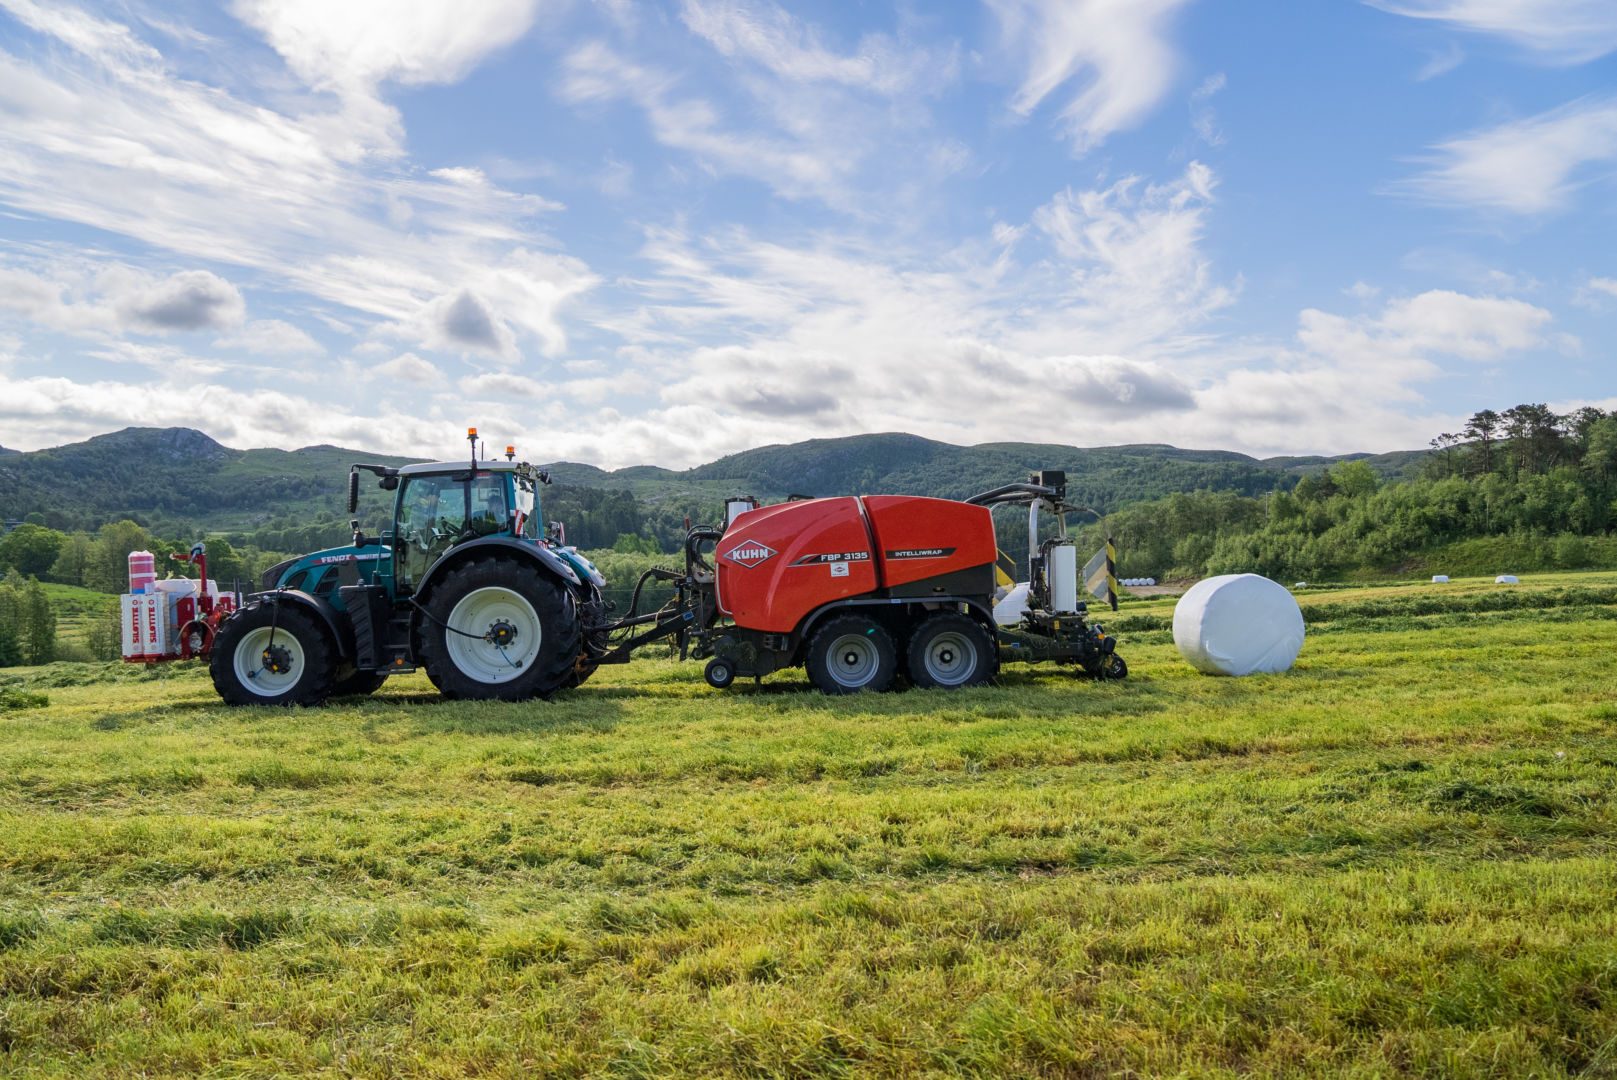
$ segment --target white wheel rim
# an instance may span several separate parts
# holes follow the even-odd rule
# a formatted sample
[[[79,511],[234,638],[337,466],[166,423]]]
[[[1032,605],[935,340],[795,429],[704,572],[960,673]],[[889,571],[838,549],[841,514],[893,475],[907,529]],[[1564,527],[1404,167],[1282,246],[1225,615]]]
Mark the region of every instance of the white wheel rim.
[[[969,680],[976,670],[977,663],[976,646],[965,634],[955,631],[945,631],[932,637],[925,649],[923,660],[926,673],[934,683],[944,686],[959,685]]]
[[[284,628],[273,628],[266,626],[248,631],[237,645],[232,658],[235,675],[239,684],[258,696],[272,698],[283,694],[294,687],[302,677],[305,660],[304,650],[296,637]],[[284,649],[286,653],[285,670],[278,672],[269,670],[263,654],[271,645],[273,632],[273,645],[277,650]]]
[[[483,684],[497,684],[511,681],[525,674],[538,655],[542,642],[542,628],[536,612],[531,603],[517,592],[504,587],[492,586],[474,590],[462,597],[450,613],[445,634],[448,654],[457,669],[468,678]],[[511,633],[510,642],[502,646],[493,636],[505,629]]]
[[[874,679],[880,664],[880,655],[875,643],[868,636],[861,634],[846,634],[834,640],[827,654],[827,667],[831,677],[839,686],[851,689],[866,686]]]

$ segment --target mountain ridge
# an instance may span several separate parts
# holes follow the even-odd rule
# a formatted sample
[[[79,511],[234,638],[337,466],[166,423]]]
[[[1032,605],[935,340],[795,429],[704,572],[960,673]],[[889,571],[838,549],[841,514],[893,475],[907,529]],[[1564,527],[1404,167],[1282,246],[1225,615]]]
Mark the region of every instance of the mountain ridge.
[[[1427,451],[1260,459],[1227,450],[1188,450],[1157,442],[1086,448],[1034,442],[999,442],[962,446],[897,431],[753,447],[682,471],[639,464],[610,470],[586,463],[563,461],[545,464],[556,482],[551,501],[586,514],[609,494],[627,492],[642,515],[705,514],[727,495],[744,493],[769,498],[889,491],[961,498],[1047,467],[1067,470],[1071,498],[1102,511],[1180,491],[1211,489],[1250,495],[1292,485],[1301,476],[1344,460],[1363,460],[1389,479],[1413,475]],[[35,511],[49,515],[62,527],[87,528],[124,516],[220,531],[248,531],[276,517],[331,519],[340,509],[345,473],[354,460],[399,465],[416,459],[321,444],[288,451],[274,448],[232,449],[196,429],[130,427],[61,446],[0,456],[0,517],[15,520]],[[367,493],[365,506],[374,511],[381,496]]]

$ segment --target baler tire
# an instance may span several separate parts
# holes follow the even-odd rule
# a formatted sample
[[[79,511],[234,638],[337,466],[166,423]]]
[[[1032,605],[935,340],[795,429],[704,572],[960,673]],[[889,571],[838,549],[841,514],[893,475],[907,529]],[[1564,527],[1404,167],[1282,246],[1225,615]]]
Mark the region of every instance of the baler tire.
[[[1104,681],[1120,681],[1126,679],[1128,674],[1128,668],[1125,660],[1120,656],[1114,653],[1109,655],[1102,661],[1099,678]]]
[[[564,585],[525,561],[497,557],[473,560],[450,571],[433,587],[425,603],[426,615],[419,627],[422,662],[431,681],[445,697],[455,699],[516,701],[548,696],[578,683],[575,667],[583,639],[577,605]],[[457,640],[453,647],[449,639],[484,629],[473,625],[455,626],[456,606],[480,590],[497,590],[518,601],[514,607],[532,615],[539,640],[535,654],[511,663],[516,675],[498,680],[484,680],[463,669],[454,657],[466,648]],[[496,654],[510,660],[502,649]]]
[[[727,659],[716,657],[708,661],[704,669],[704,679],[710,687],[722,690],[732,685],[736,676],[736,671],[734,663]]]
[[[305,612],[285,603],[247,606],[224,621],[217,632],[209,658],[210,676],[221,699],[232,706],[305,706],[318,704],[332,693],[335,648],[324,628]],[[271,694],[253,687],[274,688],[276,684],[249,682],[252,673],[243,670],[243,665],[256,662],[256,657],[237,657],[239,651],[273,647],[286,649],[295,677]]]
[[[357,671],[337,680],[332,688],[330,697],[335,698],[372,695],[384,684],[388,676],[386,672]]]
[[[957,612],[941,612],[924,619],[911,635],[906,658],[910,681],[918,688],[955,689],[983,684],[992,680],[997,673],[998,665],[997,646],[992,636],[978,621]],[[940,663],[954,664],[956,654],[951,653],[946,662],[940,657],[929,664],[929,656],[935,647],[946,649],[950,646],[958,650],[974,650],[971,666],[956,673],[940,668]]]
[[[868,618],[857,615],[842,615],[830,619],[815,632],[810,641],[805,664],[811,680],[822,692],[835,695],[856,693],[862,691],[881,692],[891,687],[898,670],[897,656],[891,637],[881,625]],[[844,653],[842,646],[852,646],[852,638],[868,643],[859,647],[851,662],[841,656],[833,657],[833,652]],[[845,666],[848,670],[842,678],[838,674]],[[868,675],[857,677],[866,668],[870,669]]]

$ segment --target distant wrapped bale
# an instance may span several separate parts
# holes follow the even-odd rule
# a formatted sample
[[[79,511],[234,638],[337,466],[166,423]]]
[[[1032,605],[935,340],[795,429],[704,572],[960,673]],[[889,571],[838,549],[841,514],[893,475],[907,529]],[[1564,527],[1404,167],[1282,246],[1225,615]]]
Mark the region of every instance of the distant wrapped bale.
[[[1232,676],[1282,672],[1291,669],[1303,645],[1305,633],[1301,611],[1294,597],[1282,585],[1255,574],[1217,576],[1201,581],[1186,592],[1176,605],[1173,624],[1175,644],[1186,661],[1203,673]]]

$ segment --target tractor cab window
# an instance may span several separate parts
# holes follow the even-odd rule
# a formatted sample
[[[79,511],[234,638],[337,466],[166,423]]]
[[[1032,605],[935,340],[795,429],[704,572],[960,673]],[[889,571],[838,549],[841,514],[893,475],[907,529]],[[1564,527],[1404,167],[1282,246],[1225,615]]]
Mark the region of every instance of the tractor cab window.
[[[401,584],[413,588],[425,573],[451,546],[462,540],[497,534],[507,529],[510,513],[506,496],[506,480],[502,474],[481,472],[475,477],[465,472],[407,477],[399,503],[399,516],[396,528],[397,571]]]

